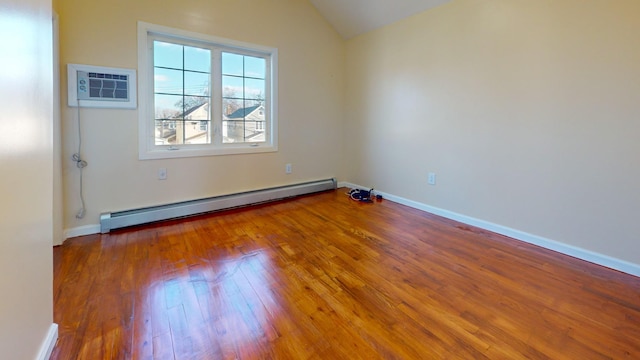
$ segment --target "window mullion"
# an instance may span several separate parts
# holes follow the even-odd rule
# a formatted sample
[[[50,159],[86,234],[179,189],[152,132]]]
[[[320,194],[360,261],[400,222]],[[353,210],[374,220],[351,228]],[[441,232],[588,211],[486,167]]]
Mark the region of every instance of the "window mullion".
[[[245,91],[246,87],[246,69],[245,65],[246,59],[244,55],[242,58],[242,87],[243,109],[247,109],[247,104],[246,99],[247,95]],[[242,125],[243,133],[243,140],[245,143],[247,139],[246,136],[247,131],[246,129],[247,125],[246,118],[247,115],[245,110],[243,113]]]
[[[185,85],[186,87],[185,80],[185,71],[186,73],[185,64],[185,48],[183,44],[182,49],[182,106],[181,119],[182,125],[181,123],[182,141],[179,145],[185,145],[186,139],[186,122],[185,120],[186,106]]]
[[[271,117],[272,111],[271,104],[272,88],[271,69],[272,69],[270,57],[265,57],[265,64],[266,68],[265,75],[265,92],[264,96],[263,105],[265,109],[264,117],[265,125],[264,129],[265,135],[265,139],[267,142],[271,138],[272,128],[272,122]]]
[[[211,90],[212,94],[210,110],[211,111],[212,131],[212,142],[214,146],[218,146],[222,145],[223,129],[223,121],[222,117],[223,111],[222,90],[222,73],[221,54],[222,52],[220,48],[212,48],[211,51],[212,56],[211,63]]]
[[[147,148],[152,150],[155,146],[155,130],[156,126],[155,115],[155,98],[154,94],[155,90],[154,67],[154,44],[155,36],[149,35],[147,39],[147,62],[148,66],[144,75],[148,79],[146,82],[151,94],[150,101],[145,101],[146,107],[145,111],[150,114],[154,121],[147,121],[147,129],[148,133],[147,140]]]

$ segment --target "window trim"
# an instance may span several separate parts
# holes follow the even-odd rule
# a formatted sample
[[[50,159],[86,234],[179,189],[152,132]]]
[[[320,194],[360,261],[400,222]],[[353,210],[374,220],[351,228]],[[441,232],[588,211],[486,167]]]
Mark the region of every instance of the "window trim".
[[[278,151],[278,123],[277,114],[278,94],[277,90],[278,68],[277,64],[278,54],[277,49],[173,28],[138,21],[138,143],[140,160],[223,155],[274,152]],[[254,54],[267,57],[269,65],[266,74],[268,81],[265,96],[271,101],[265,102],[265,110],[269,116],[269,124],[264,143],[230,143],[222,144],[221,137],[222,128],[216,129],[218,125],[214,123],[214,115],[211,120],[212,132],[212,140],[210,144],[188,144],[176,146],[167,146],[155,145],[155,127],[153,103],[153,70],[149,39],[158,36],[177,40],[186,44],[203,43],[209,46],[217,46],[231,51],[235,50],[248,55]],[[212,100],[214,109],[221,109],[222,103],[222,96],[215,93],[221,93],[221,89],[216,89],[214,84],[212,88]],[[214,79],[212,69],[212,83],[220,84],[221,79]],[[212,67],[217,66],[212,63]]]

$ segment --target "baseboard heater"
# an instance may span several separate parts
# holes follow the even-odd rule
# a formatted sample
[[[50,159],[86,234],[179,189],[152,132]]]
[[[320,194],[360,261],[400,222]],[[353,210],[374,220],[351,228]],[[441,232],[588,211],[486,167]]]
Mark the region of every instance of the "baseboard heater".
[[[217,211],[274,201],[307,194],[336,189],[338,184],[334,178],[316,181],[244,192],[176,203],[123,211],[102,213],[100,217],[101,233],[107,233],[115,229],[160,221],[197,215]]]

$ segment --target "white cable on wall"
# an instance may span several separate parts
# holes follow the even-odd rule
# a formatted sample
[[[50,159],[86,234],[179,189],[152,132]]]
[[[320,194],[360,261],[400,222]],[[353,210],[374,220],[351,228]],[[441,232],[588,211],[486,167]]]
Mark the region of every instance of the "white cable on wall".
[[[79,194],[81,202],[81,207],[76,216],[77,219],[82,219],[85,214],[85,203],[83,191],[83,169],[89,164],[81,158],[82,142],[81,122],[80,113],[80,100],[77,100],[78,104],[76,108],[77,114],[78,143],[78,148],[77,152],[72,155],[72,160],[75,161],[76,165],[80,170],[79,180],[80,180],[79,190]]]

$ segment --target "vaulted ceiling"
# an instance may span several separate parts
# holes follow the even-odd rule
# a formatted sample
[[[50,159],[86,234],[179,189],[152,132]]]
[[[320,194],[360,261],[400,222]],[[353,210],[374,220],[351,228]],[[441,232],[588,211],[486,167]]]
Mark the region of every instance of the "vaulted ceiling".
[[[344,38],[348,39],[366,32],[379,28],[410,16],[451,1],[452,0],[309,0]]]

